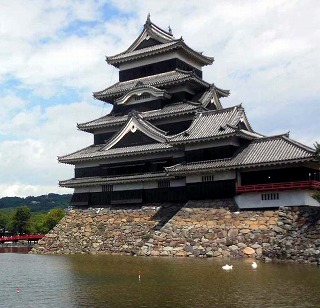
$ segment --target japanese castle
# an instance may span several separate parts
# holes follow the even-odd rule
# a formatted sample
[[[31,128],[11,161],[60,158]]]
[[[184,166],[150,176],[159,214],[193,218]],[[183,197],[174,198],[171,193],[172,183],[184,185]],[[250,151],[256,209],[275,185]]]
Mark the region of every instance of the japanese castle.
[[[239,208],[263,208],[285,206],[320,205],[311,196],[315,189],[320,188],[319,175],[319,164],[315,158],[315,150],[293,140],[287,134],[272,136],[264,136],[254,131],[247,118],[244,108],[240,105],[224,108],[220,100],[229,96],[229,92],[203,80],[202,67],[213,63],[214,59],[194,50],[186,44],[182,38],[175,39],[170,28],[167,32],[151,22],[149,15],[141,33],[128,49],[114,56],[106,57],[106,62],[119,69],[119,81],[103,90],[93,93],[94,98],[114,106],[109,114],[89,122],[78,124],[78,129],[93,134],[94,144],[75,152],[58,158],[59,162],[74,165],[75,173],[72,179],[60,181],[60,186],[74,189],[71,205],[85,207],[107,207],[111,205],[141,205],[149,203],[180,202],[195,200],[234,198]]]

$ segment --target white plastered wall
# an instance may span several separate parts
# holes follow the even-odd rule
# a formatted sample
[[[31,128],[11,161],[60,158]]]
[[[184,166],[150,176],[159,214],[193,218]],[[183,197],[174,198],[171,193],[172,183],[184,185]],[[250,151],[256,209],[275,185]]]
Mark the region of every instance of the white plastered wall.
[[[158,188],[158,181],[150,181],[146,182],[133,183],[121,184],[113,184],[113,191],[137,190],[144,189],[151,189]],[[102,192],[102,185],[98,186],[91,186],[75,188],[75,193],[79,193],[98,192]],[[170,187],[178,187],[185,186],[185,179],[172,179],[174,180],[170,180]]]
[[[175,51],[165,53],[147,57],[144,57],[140,59],[136,59],[135,61],[126,62],[119,65],[119,69],[120,71],[137,67],[150,64],[157,62],[168,60],[175,58],[181,59],[183,61],[197,68],[197,69],[201,70],[201,67],[198,62],[195,62],[191,57],[187,57],[187,56],[179,52]]]
[[[236,177],[236,172],[232,170],[230,171],[224,171],[208,173],[201,175],[188,175],[186,178],[186,183],[195,183],[202,182],[202,177],[203,175],[208,176],[213,175],[213,177],[214,181],[218,181],[235,179]]]
[[[313,192],[306,190],[301,190],[297,191],[278,191],[258,192],[246,193],[235,196],[235,200],[240,209],[259,208],[277,207],[284,206],[320,206],[320,203],[315,200],[311,196]],[[278,194],[279,199],[273,200],[262,200],[262,194],[266,195],[269,194]]]

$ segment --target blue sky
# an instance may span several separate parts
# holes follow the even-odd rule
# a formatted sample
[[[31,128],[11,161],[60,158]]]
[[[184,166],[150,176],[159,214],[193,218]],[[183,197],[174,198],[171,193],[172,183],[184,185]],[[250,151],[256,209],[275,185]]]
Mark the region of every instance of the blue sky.
[[[255,130],[266,135],[272,135],[290,132],[290,137],[312,147],[314,142],[320,142],[319,118],[320,114],[320,84],[318,79],[320,68],[320,3],[316,0],[296,1],[292,0],[232,1],[199,0],[195,1],[152,1],[54,0],[43,1],[23,0],[0,1],[0,196],[24,196],[45,194],[51,192],[68,193],[73,191],[58,187],[58,180],[73,178],[73,167],[57,163],[57,157],[89,145],[93,142],[92,135],[77,130],[75,125],[103,115],[110,111],[110,107],[92,98],[92,92],[104,89],[117,81],[118,71],[105,63],[105,55],[113,55],[126,49],[139,34],[149,12],[154,23],[165,29],[170,25],[176,38],[183,36],[186,43],[193,48],[215,58],[214,65],[204,68],[204,80],[231,91],[230,97],[222,101],[224,108],[243,103],[250,122]]]

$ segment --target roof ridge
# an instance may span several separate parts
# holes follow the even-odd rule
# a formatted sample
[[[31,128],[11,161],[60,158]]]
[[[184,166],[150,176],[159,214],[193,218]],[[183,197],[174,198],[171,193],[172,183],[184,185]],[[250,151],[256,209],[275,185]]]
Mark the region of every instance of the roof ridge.
[[[288,142],[297,146],[304,149],[305,150],[312,153],[315,153],[315,150],[310,147],[303,144],[295,140],[290,138],[288,135],[288,133],[282,133],[284,134],[280,134],[268,136],[264,136],[260,138],[253,140],[253,142],[263,142],[266,140],[279,139],[283,139]]]
[[[203,113],[210,114],[218,113],[222,113],[230,111],[230,110],[238,107],[241,105],[234,105],[236,106],[232,106],[225,108],[217,109],[204,111]]]
[[[315,153],[315,149],[312,148],[299,142],[295,140],[290,138],[288,135],[289,134],[284,134],[282,138],[295,145],[300,147],[309,152],[314,153]]]
[[[168,36],[174,38],[172,33],[161,28],[151,21],[150,17],[150,13],[148,13],[146,22],[145,23],[143,27],[145,28],[149,28],[151,26],[152,28],[152,26],[156,29]]]

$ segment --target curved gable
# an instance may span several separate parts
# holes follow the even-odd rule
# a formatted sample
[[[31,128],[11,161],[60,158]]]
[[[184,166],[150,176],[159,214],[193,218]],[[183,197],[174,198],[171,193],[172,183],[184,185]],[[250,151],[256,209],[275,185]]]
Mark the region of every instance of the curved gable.
[[[126,94],[115,100],[116,105],[128,105],[140,103],[142,101],[159,99],[169,99],[172,97],[171,96],[166,90],[162,90],[155,87],[149,86],[144,86],[142,83],[141,85],[137,84],[137,86],[128,92]]]
[[[155,140],[157,142],[163,143],[167,142],[165,134],[167,133],[159,129],[143,119],[142,116],[136,113],[133,113],[121,130],[112,138],[109,141],[101,150],[102,151],[108,150],[111,148],[115,147],[118,142],[127,136],[128,138],[137,132],[141,132],[147,138]],[[144,142],[143,138],[139,139]],[[123,146],[123,144],[120,145]]]

